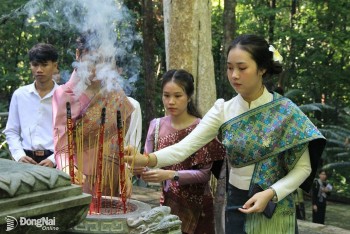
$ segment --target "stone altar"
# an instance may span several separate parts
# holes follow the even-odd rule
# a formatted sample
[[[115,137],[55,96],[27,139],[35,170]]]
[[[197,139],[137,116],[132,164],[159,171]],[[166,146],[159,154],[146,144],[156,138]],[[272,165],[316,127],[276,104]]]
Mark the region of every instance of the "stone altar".
[[[83,221],[73,228],[66,231],[66,233],[88,233],[101,234],[105,233],[126,234],[181,234],[181,222],[177,216],[170,214],[170,207],[165,206],[161,206],[151,209],[148,204],[138,201],[130,199],[127,206],[132,207],[132,211],[122,214],[108,215],[104,214],[100,215],[88,215]],[[120,198],[113,198],[117,200]]]
[[[71,184],[69,175],[61,171],[54,169],[25,163],[21,163],[5,159],[0,159],[0,234],[5,233],[36,233],[58,233],[62,232],[67,233],[105,233],[134,234],[138,233],[147,234],[160,234],[164,233],[175,234],[181,234],[181,222],[177,216],[170,214],[170,207],[165,206],[152,208],[147,204],[139,201],[128,199],[128,206],[132,208],[126,214],[104,215],[106,214],[94,215],[88,215],[89,206],[91,202],[91,195],[83,193],[81,186]],[[118,202],[119,198],[103,197],[108,200],[113,199]]]
[[[21,163],[5,159],[0,159],[0,233],[58,233],[70,228],[78,224],[86,217],[91,200],[91,196],[82,192],[81,186],[71,185],[70,176],[61,171],[51,168],[24,163]]]

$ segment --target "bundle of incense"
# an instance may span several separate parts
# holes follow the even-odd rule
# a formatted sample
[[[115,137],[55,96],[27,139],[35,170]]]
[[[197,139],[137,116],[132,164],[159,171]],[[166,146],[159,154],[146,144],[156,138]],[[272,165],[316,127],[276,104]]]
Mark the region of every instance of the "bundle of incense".
[[[71,107],[69,102],[66,102],[66,106],[67,122],[67,135],[68,147],[69,165],[69,172],[71,179],[71,183],[75,183],[74,164],[74,160],[73,141],[73,126],[71,114]]]
[[[119,109],[117,112],[117,120],[118,138],[119,158],[119,162],[120,184],[121,198],[123,205],[123,212],[126,213],[126,187],[125,168],[125,164],[123,159],[124,157],[124,148],[123,129],[123,125],[121,117],[121,113]]]
[[[104,131],[104,127],[106,115],[106,108],[102,108],[101,117],[101,121],[99,129],[99,144],[98,148],[97,167],[97,181],[95,189],[96,190],[95,195],[96,193],[96,200],[97,206],[96,204],[97,212],[98,213],[100,213],[101,204],[102,190],[102,171],[103,151]]]

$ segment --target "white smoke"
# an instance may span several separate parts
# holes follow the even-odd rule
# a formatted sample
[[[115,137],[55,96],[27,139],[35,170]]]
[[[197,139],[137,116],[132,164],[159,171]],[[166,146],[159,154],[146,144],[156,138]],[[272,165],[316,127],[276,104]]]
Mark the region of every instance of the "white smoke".
[[[63,31],[72,31],[80,33],[93,32],[88,40],[95,48],[89,55],[84,57],[84,61],[78,61],[73,64],[78,70],[79,81],[75,91],[79,94],[85,90],[90,84],[91,74],[94,70],[96,76],[94,79],[101,80],[102,88],[107,92],[114,89],[123,88],[128,94],[133,88],[130,82],[135,82],[139,69],[140,61],[133,51],[135,42],[141,41],[141,37],[135,33],[134,26],[134,20],[129,11],[119,0],[31,0],[23,7],[28,14],[28,22],[36,25],[48,27],[54,30]],[[120,74],[116,69],[116,59],[121,64],[123,72]]]

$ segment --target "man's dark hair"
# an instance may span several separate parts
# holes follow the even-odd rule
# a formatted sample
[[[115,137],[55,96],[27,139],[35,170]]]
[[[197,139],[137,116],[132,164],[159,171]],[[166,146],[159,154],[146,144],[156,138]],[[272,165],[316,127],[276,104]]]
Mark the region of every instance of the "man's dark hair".
[[[38,44],[37,44],[30,49],[28,53],[30,62],[40,62],[38,63],[49,61],[56,62],[58,59],[58,55],[57,50],[52,46],[54,45],[44,43],[40,43]]]

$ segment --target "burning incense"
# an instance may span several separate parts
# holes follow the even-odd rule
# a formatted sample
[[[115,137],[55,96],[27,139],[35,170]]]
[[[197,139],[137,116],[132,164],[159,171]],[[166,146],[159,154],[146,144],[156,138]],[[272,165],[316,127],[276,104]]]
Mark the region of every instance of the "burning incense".
[[[118,134],[119,162],[120,185],[121,197],[121,198],[123,205],[123,212],[126,213],[126,187],[125,168],[125,164],[123,160],[124,156],[124,148],[123,129],[123,125],[121,117],[121,113],[118,109],[117,114],[117,124]]]
[[[101,204],[102,190],[102,172],[103,150],[104,132],[104,128],[106,113],[106,107],[102,108],[101,119],[101,121],[99,131],[99,144],[98,149],[97,168],[97,175],[96,192],[97,204],[96,209],[97,207],[97,213],[100,213]]]
[[[69,172],[71,179],[71,183],[75,184],[74,165],[74,160],[73,141],[73,127],[71,113],[71,107],[69,102],[66,102],[67,121],[67,131],[68,147],[69,165]]]

